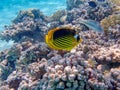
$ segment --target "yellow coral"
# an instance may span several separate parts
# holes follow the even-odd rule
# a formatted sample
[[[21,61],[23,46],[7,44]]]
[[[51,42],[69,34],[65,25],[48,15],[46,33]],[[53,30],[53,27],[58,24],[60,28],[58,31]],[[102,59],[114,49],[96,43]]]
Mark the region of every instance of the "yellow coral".
[[[120,14],[120,0],[108,0],[110,1],[113,13],[114,14]]]
[[[115,5],[120,6],[120,0],[110,0],[110,4],[111,3]]]
[[[120,11],[120,6],[116,6],[112,7],[113,14],[117,14],[118,13],[119,15]]]
[[[95,60],[93,60],[89,59],[88,62],[88,63],[90,66],[91,67],[96,67],[97,63]]]
[[[109,16],[104,18],[104,19],[100,21],[100,23],[104,30],[105,34],[109,33],[108,32],[109,27],[112,27],[116,25],[116,24],[120,24],[120,14],[113,14]]]
[[[34,14],[32,13],[32,9],[31,9],[27,11],[28,15],[32,17],[34,17]]]

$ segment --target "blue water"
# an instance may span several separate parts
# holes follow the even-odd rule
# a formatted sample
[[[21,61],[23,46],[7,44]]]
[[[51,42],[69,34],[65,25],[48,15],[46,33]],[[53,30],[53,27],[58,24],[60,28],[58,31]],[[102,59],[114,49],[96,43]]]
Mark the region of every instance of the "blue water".
[[[4,25],[10,25],[12,20],[16,17],[20,9],[21,10],[26,10],[30,8],[36,8],[41,10],[44,14],[48,16],[52,14],[56,11],[60,9],[65,9],[66,7],[66,0],[0,0],[0,32],[4,30]],[[4,50],[5,48],[9,48],[13,43],[12,41],[8,42],[8,43],[4,41],[1,41],[0,39],[0,50]]]

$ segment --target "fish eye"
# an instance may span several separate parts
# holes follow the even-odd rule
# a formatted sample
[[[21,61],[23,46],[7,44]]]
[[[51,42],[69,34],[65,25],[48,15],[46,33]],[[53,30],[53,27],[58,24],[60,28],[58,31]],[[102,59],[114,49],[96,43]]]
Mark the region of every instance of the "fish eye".
[[[80,40],[79,34],[78,36],[77,34],[73,37],[76,38],[77,42]]]

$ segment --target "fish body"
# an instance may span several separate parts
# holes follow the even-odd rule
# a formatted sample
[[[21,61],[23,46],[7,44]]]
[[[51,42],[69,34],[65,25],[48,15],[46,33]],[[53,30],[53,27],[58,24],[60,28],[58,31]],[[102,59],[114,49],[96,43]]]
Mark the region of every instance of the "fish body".
[[[89,6],[91,6],[93,8],[97,7],[97,5],[95,1],[90,1],[88,2]]]
[[[79,22],[85,25],[89,28],[95,31],[99,32],[103,32],[103,29],[99,22],[92,20],[88,20],[80,19],[80,21]]]
[[[47,35],[45,37],[46,42],[49,47],[56,50],[60,50],[69,51],[79,44],[79,43],[83,41],[82,40],[79,36],[79,35],[76,34],[75,30],[68,28],[61,28],[57,27],[59,28],[55,28],[51,30],[50,29]]]

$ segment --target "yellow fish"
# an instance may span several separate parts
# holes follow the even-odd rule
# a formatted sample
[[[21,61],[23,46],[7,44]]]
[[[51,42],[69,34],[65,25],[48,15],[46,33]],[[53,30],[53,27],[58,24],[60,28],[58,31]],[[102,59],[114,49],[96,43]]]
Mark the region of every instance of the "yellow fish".
[[[82,39],[78,36],[80,35],[77,35],[75,30],[70,28],[65,27],[67,28],[63,27],[59,27],[49,30],[45,37],[45,40],[48,46],[53,49],[58,50],[70,51],[72,49],[76,46],[81,42],[82,42]]]

